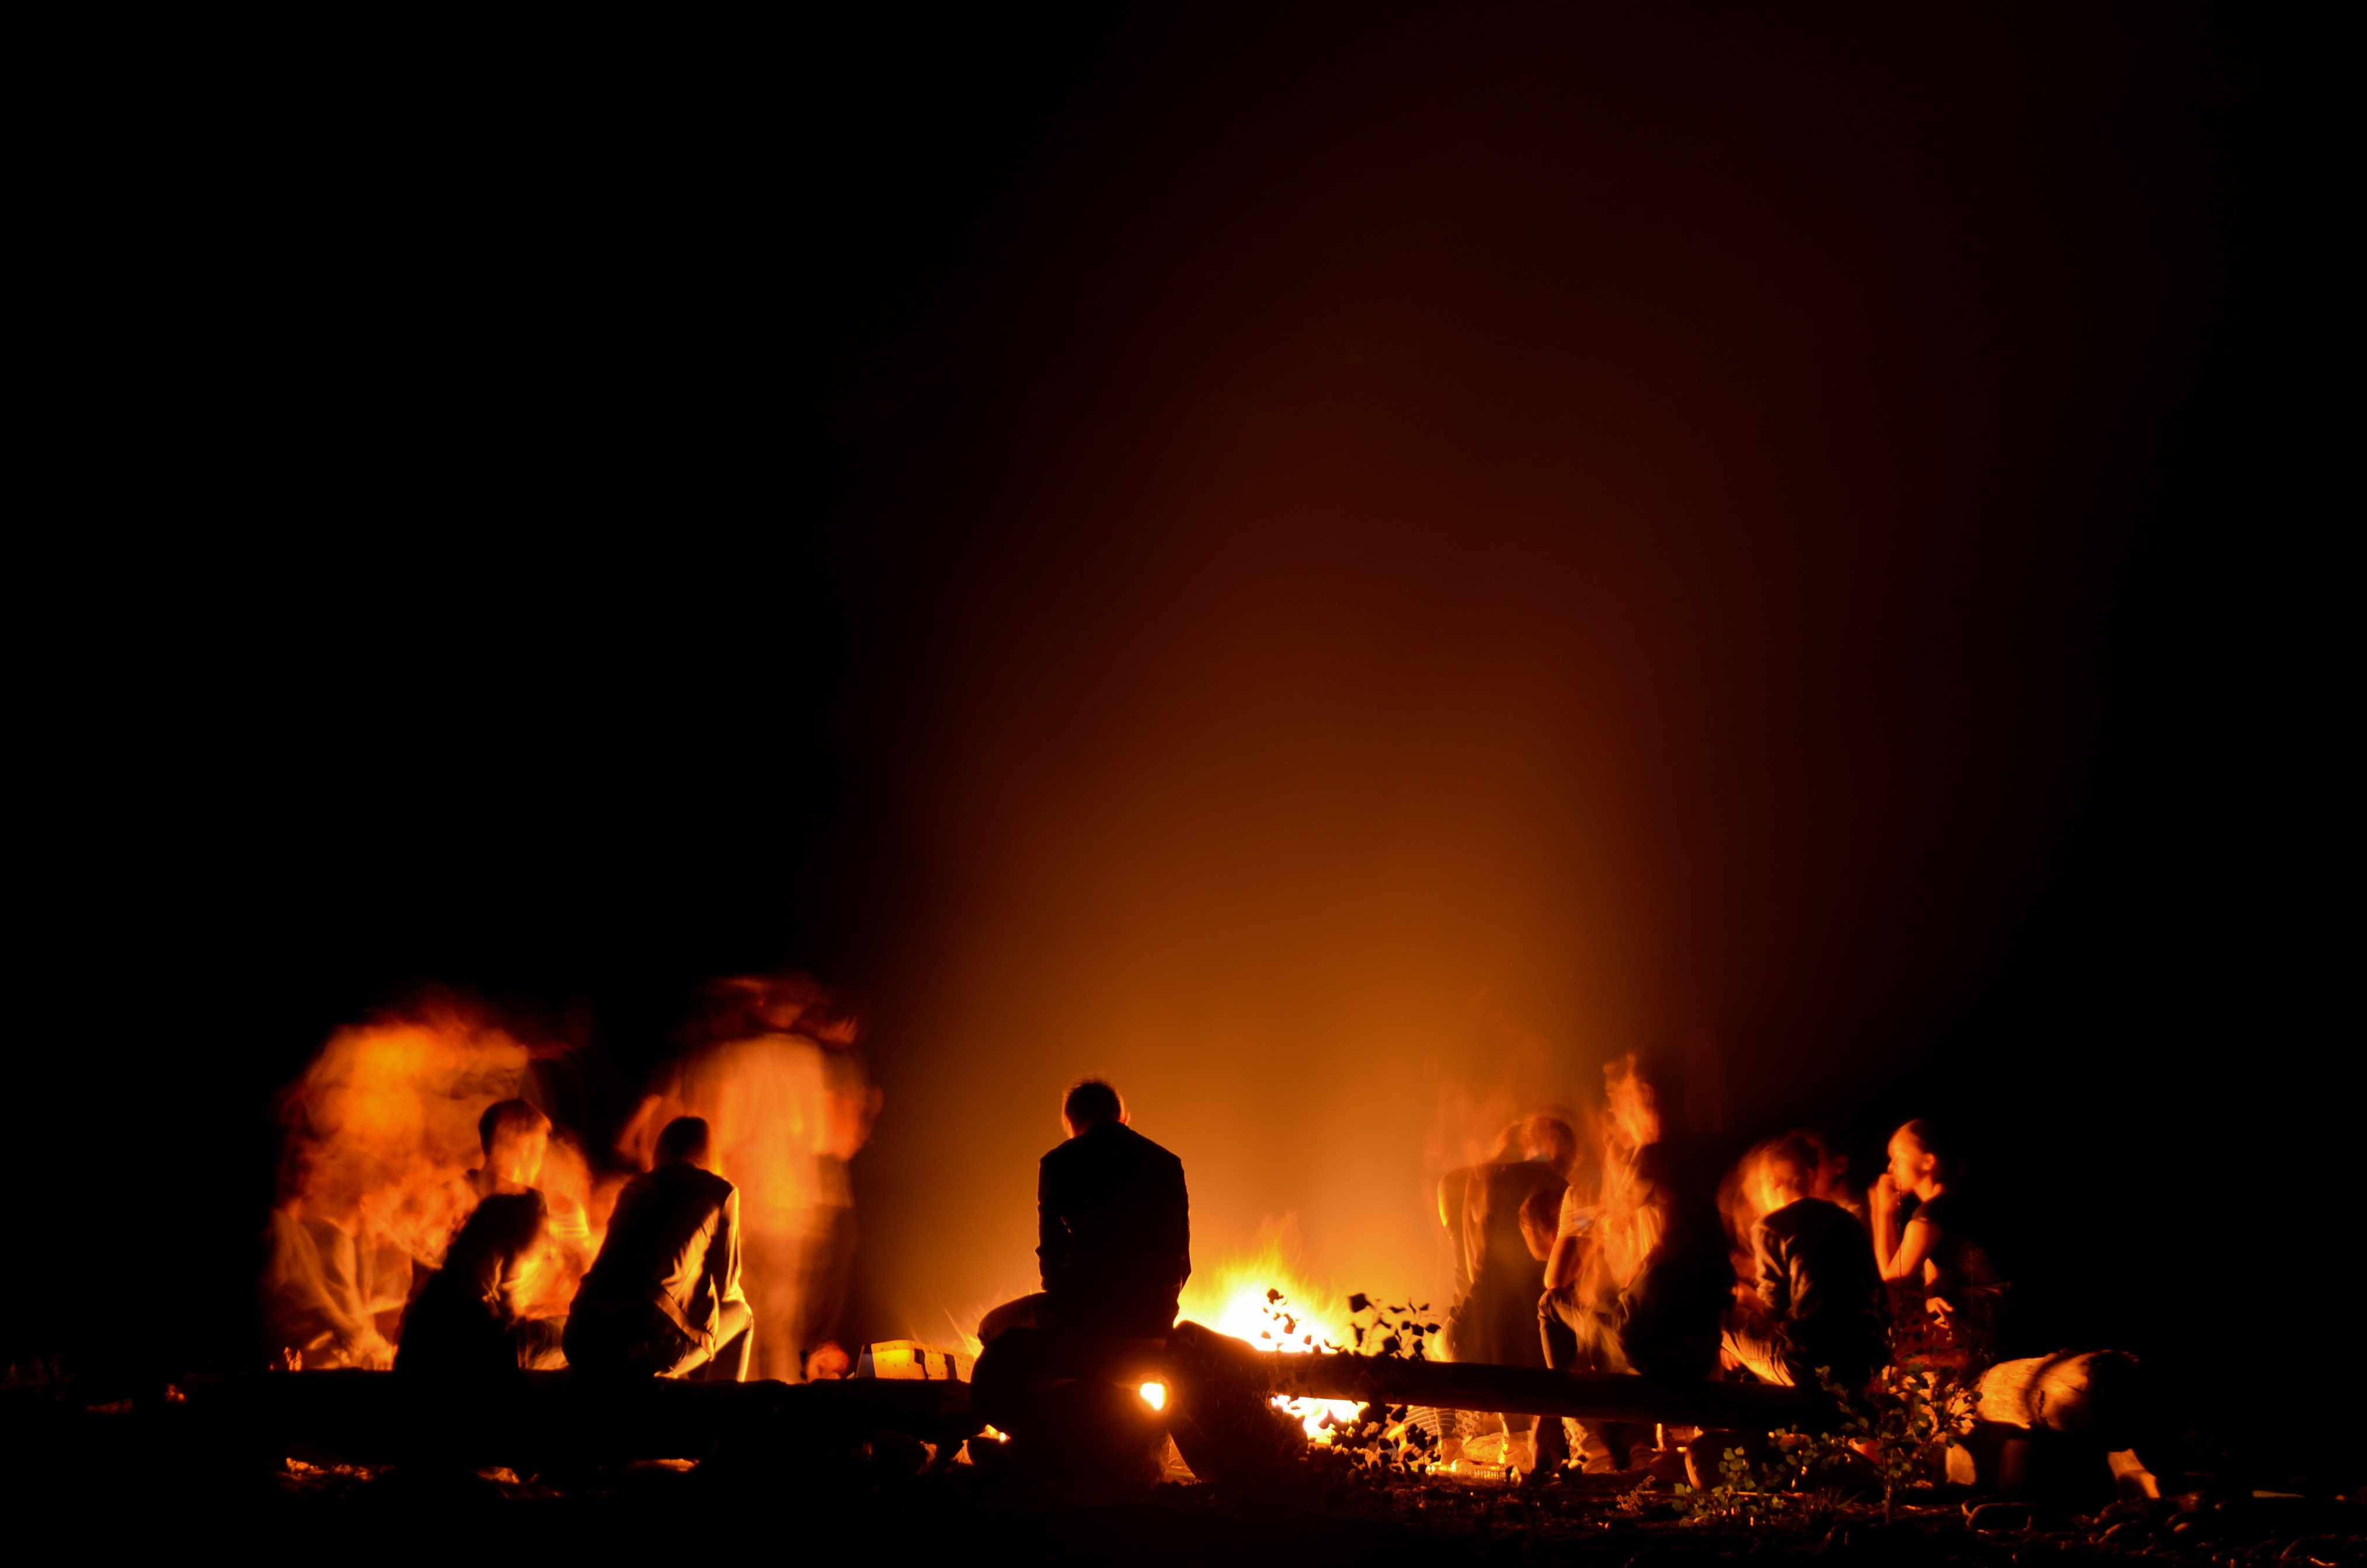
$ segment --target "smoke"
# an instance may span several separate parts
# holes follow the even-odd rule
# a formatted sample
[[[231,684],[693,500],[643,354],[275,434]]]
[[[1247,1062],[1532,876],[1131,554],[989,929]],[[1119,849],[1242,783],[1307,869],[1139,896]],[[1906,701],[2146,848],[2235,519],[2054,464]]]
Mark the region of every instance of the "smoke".
[[[1641,77],[1542,21],[1535,38],[1274,37],[1239,69],[1197,62],[1079,111],[1050,169],[972,401],[963,507],[982,544],[945,565],[964,585],[934,636],[944,672],[906,795],[933,917],[888,1002],[889,1114],[864,1169],[875,1285],[914,1323],[1031,1274],[1033,1172],[1069,1080],[1102,1073],[1189,1172],[1197,1257],[1246,1255],[1265,1221],[1297,1214],[1309,1273],[1385,1291],[1440,1292],[1431,1178],[1528,1111],[1569,1104],[1624,1051],[1693,1040],[1689,1121],[1752,1134],[1841,1096],[1892,1040],[1928,1033],[1975,981],[2030,899],[2085,758],[2072,737],[2095,689],[2096,562],[2117,545],[2085,505],[2137,371],[2121,347],[2162,301],[2118,283],[2157,266],[2142,231],[2115,223],[2111,167],[1990,149],[1956,175],[1901,179],[1892,159],[1950,113],[1982,114],[1995,83],[1941,64],[1905,95],[1839,58],[1743,55]],[[2032,264],[2059,244],[2090,259],[2078,273]]]

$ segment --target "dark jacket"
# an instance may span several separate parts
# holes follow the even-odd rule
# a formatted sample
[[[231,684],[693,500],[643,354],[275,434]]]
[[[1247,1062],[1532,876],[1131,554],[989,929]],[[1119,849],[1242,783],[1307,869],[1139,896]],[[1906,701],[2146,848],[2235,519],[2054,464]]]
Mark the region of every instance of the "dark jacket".
[[[614,1208],[601,1251],[578,1289],[576,1308],[616,1309],[640,1303],[654,1306],[692,1343],[713,1348],[722,1305],[742,1299],[740,1201],[730,1182],[688,1164],[658,1167],[627,1182]]]
[[[396,1369],[408,1372],[476,1377],[515,1369],[515,1354],[505,1345],[505,1333],[517,1320],[516,1289],[547,1225],[547,1206],[540,1191],[484,1197],[449,1247],[442,1268],[432,1277],[404,1314]]]
[[[1188,1199],[1183,1168],[1176,1156],[1118,1122],[1100,1122],[1045,1155],[1039,1165],[1039,1258],[1042,1283],[1059,1325],[1084,1331],[1142,1336],[1164,1336],[1174,1322],[1181,1289],[1190,1274]]]
[[[1803,1367],[1829,1367],[1845,1382],[1860,1379],[1883,1362],[1885,1348],[1880,1314],[1882,1289],[1866,1233],[1844,1209],[1822,1200],[1804,1198],[1765,1215],[1752,1231],[1759,1299],[1796,1350]]]

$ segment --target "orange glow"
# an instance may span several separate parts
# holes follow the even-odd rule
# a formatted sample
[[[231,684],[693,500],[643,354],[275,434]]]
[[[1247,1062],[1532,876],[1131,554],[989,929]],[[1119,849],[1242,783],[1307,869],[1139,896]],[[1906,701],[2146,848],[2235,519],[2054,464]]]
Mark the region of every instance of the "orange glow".
[[[1284,1262],[1277,1247],[1270,1245],[1253,1258],[1195,1273],[1183,1294],[1180,1315],[1266,1350],[1296,1354],[1346,1348],[1353,1339],[1343,1294],[1312,1286]],[[1329,1444],[1331,1423],[1352,1420],[1358,1407],[1353,1402],[1277,1398],[1274,1404],[1298,1419],[1311,1442]]]
[[[339,1030],[277,1103],[284,1135],[280,1181],[262,1292],[266,1323],[289,1365],[384,1367],[393,1359],[392,1336],[416,1267],[434,1269],[478,1201],[470,1175],[485,1162],[476,1122],[493,1102],[524,1095],[536,1052],[458,1003],[441,1001],[414,1011]],[[606,1209],[595,1201],[590,1167],[564,1132],[511,1152],[513,1168],[491,1173],[543,1190],[552,1216],[549,1239],[527,1271],[515,1299],[526,1316],[561,1314],[601,1238]]]
[[[1652,1088],[1635,1072],[1633,1055],[1606,1066],[1606,1109],[1603,1130],[1604,1160],[1600,1206],[1580,1281],[1581,1299],[1609,1302],[1628,1286],[1659,1238],[1659,1210],[1651,1201],[1656,1193],[1638,1168],[1639,1150],[1659,1140],[1660,1120]]]
[[[1163,1409],[1165,1398],[1165,1389],[1163,1384],[1154,1382],[1147,1382],[1140,1385],[1138,1392],[1141,1398],[1154,1410]]]
[[[812,1344],[808,1280],[793,1262],[854,1203],[846,1163],[866,1141],[883,1102],[852,1043],[852,1017],[832,1010],[828,993],[805,976],[736,977],[711,985],[705,1035],[664,1064],[618,1138],[618,1154],[646,1168],[662,1127],[677,1115],[697,1115],[710,1123],[711,1169],[739,1189],[746,1251],[743,1264],[748,1295],[756,1314],[756,1376],[800,1381],[799,1348]]]

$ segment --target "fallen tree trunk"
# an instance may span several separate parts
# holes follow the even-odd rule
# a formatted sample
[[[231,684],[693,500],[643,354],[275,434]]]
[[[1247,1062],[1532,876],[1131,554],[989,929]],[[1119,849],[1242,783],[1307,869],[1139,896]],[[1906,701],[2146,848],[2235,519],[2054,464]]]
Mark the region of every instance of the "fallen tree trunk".
[[[1263,1394],[1602,1420],[1765,1430],[1827,1423],[1834,1414],[1829,1400],[1809,1391],[1770,1386],[1339,1354],[1265,1352],[1187,1322],[1177,1325],[1169,1342],[1015,1329],[996,1342],[995,1368],[981,1363],[981,1376],[1089,1378],[1126,1385],[1172,1378],[1183,1385],[1172,1391],[1186,1406],[1193,1402],[1193,1382],[1218,1376],[1230,1382],[1261,1378]]]
[[[1803,1391],[1768,1385],[1660,1380],[1637,1376],[1343,1355],[1264,1355],[1270,1389],[1280,1395],[1635,1423],[1650,1423],[1767,1431],[1788,1426],[1812,1427],[1830,1419],[1830,1402]]]

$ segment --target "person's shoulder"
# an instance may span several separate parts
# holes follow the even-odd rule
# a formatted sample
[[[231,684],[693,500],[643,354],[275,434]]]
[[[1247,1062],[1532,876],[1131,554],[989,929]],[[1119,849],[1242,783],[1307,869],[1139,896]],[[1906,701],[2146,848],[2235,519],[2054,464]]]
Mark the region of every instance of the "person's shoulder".
[[[1909,1223],[1920,1221],[1941,1229],[1946,1229],[1957,1219],[1960,1207],[1953,1193],[1943,1191],[1928,1200],[1921,1201],[1908,1219]]]
[[[1777,1213],[1785,1217],[1787,1233],[1797,1236],[1837,1237],[1846,1236],[1852,1241],[1863,1238],[1863,1231],[1857,1219],[1846,1209],[1826,1199],[1806,1195]]]
[[[1116,1124],[1118,1131],[1126,1134],[1129,1146],[1133,1148],[1138,1157],[1180,1169],[1182,1163],[1179,1156],[1154,1141],[1124,1124]]]

